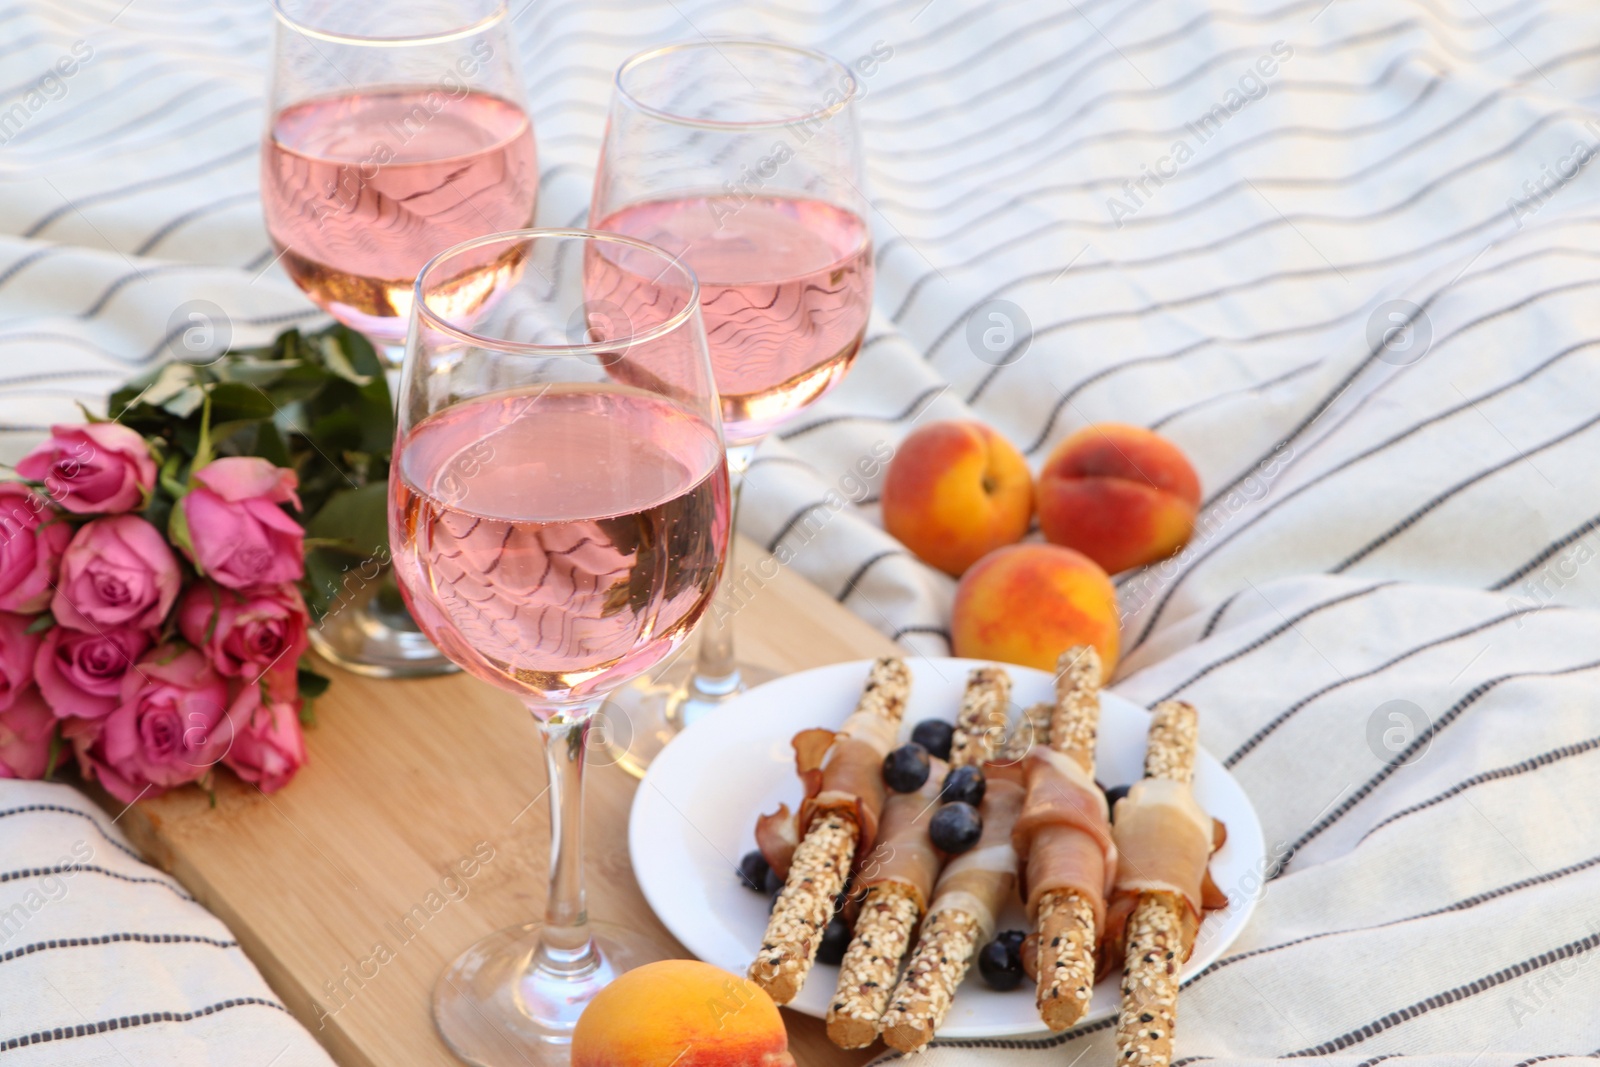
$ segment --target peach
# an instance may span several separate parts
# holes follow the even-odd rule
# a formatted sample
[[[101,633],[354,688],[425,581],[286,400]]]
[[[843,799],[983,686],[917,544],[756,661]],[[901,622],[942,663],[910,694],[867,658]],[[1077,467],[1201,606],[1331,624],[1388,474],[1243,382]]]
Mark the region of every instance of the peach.
[[[1119,645],[1119,616],[1115,591],[1105,571],[1080,552],[1052,544],[1027,543],[995,549],[969,569],[958,585],[952,615],[952,643],[957,656],[1027,665],[1054,672],[1060,654],[1075,645],[1092,644],[1102,660],[1103,681],[1109,679],[1117,660]]]
[[[1101,422],[1078,431],[1059,443],[1041,469],[1037,490],[1041,530],[1048,541],[1082,552],[1112,574],[1172,556],[1183,548],[1192,534],[1201,497],[1198,476],[1181,450],[1169,440],[1138,426]]]
[[[624,973],[594,997],[580,1017],[572,1036],[571,1067],[794,1067],[780,1013],[768,994],[750,981],[700,961],[670,960],[649,964]]]
[[[1025,459],[1017,449],[987,425],[970,421],[945,421],[930,424],[912,433],[901,443],[887,470],[882,495],[882,514],[886,530],[927,563],[956,577],[989,551],[1018,541],[1026,534],[1032,517],[1033,483]]]

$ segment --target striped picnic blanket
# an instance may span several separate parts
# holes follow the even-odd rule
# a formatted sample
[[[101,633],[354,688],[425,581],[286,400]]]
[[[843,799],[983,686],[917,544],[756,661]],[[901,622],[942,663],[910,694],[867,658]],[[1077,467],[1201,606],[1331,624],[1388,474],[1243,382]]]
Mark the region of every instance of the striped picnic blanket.
[[[1600,145],[1600,12],[1580,0],[935,0],[773,0],[512,0],[544,168],[539,221],[567,225],[584,218],[612,71],[628,53],[658,41],[757,33],[822,47],[860,68],[877,254],[877,305],[861,359],[845,383],[763,447],[746,488],[744,530],[915,653],[945,654],[952,585],[883,533],[875,505],[880,479],[857,466],[932,418],[981,417],[1039,462],[1063,435],[1111,419],[1158,428],[1195,458],[1208,498],[1199,534],[1181,558],[1120,579],[1126,652],[1116,689],[1142,704],[1175,694],[1201,708],[1203,738],[1256,800],[1276,865],[1229,892],[1260,898],[1244,938],[1187,988],[1179,1021],[1179,1057],[1241,1063],[1299,1055],[1355,1063],[1497,1067],[1600,1050],[1600,667],[1600,309],[1600,206],[1590,161]],[[238,344],[317,316],[272,262],[255,187],[268,17],[260,1],[14,0],[0,9],[0,446],[11,458],[46,427],[166,352],[199,306]],[[7,1038],[159,1007],[179,1017],[142,1026],[154,1063],[243,1063],[234,1050],[273,1051],[249,1026],[294,1030],[283,1013],[259,1005],[184,1021],[210,1004],[252,994],[231,946],[141,945],[137,972],[106,964],[126,943],[0,957],[0,1050]],[[37,880],[23,873],[85,833],[72,816],[16,815],[41,787],[0,788],[0,914]],[[63,935],[219,930],[197,915],[142,924],[119,880],[81,874],[59,911]],[[940,1043],[930,1065],[1111,1062],[1110,1027],[1100,1023],[1045,1042]],[[22,1063],[118,1062],[99,1037],[6,1052]],[[45,978],[73,997],[94,976],[94,1011],[37,992]],[[1011,331],[1003,347],[983,339],[995,313]]]

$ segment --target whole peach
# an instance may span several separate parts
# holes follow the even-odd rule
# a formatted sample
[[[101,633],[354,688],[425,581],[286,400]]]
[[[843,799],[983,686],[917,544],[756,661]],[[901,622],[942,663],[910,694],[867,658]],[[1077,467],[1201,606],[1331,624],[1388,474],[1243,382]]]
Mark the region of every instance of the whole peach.
[[[1026,461],[1019,451],[990,427],[974,421],[946,421],[929,424],[911,434],[901,443],[887,471],[881,498],[885,529],[928,564],[957,577],[981,557],[999,546],[1015,543],[1026,534],[1032,517],[1033,485]]]
[[[787,1035],[778,1009],[764,990],[744,978],[694,960],[670,960],[649,964],[624,973],[594,997],[580,1017],[572,1036],[571,1067],[795,1067],[787,1048]]]
[[[1111,574],[1166,558],[1181,550],[1191,537],[1200,501],[1200,486],[1197,474],[1181,450],[1169,440],[1138,426],[1101,422],[1078,431],[1059,443],[1041,469],[1037,490],[1041,530],[1048,541],[1082,552]]]
[[[952,614],[952,642],[956,656],[1013,663],[1054,671],[1060,654],[1076,644],[1093,644],[1102,660],[1103,681],[1109,679],[1117,661],[1119,645],[1119,616],[1115,591],[1104,570],[1083,554],[1057,545],[1029,543],[1000,548],[982,558],[965,574],[958,586]]]

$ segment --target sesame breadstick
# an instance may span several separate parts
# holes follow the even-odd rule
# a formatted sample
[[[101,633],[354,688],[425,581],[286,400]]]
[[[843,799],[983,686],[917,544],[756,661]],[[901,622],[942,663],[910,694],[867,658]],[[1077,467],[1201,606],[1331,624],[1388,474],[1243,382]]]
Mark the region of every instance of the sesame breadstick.
[[[905,955],[934,890],[944,860],[928,835],[928,824],[936,809],[947,766],[939,757],[930,757],[928,777],[916,792],[892,794],[885,803],[877,844],[857,873],[857,885],[865,890],[849,946],[841,963],[837,986],[826,1019],[828,1037],[842,1048],[861,1048],[876,1040],[879,1021],[889,1001]]]
[[[1036,922],[1039,937],[1036,1002],[1042,1019],[1052,1031],[1061,1032],[1077,1022],[1088,1009],[1095,981],[1098,934],[1094,904],[1071,889],[1048,892],[1040,901]],[[1093,775],[1100,710],[1101,661],[1093,646],[1078,646],[1064,652],[1058,661],[1057,700],[1053,710],[1049,738],[1050,747],[1075,761],[1086,773]]]
[[[1195,933],[1187,902],[1176,893],[1143,892],[1127,924],[1124,976],[1121,989],[1122,998],[1116,1033],[1117,1064],[1135,1067],[1165,1067],[1171,1060],[1181,962],[1186,958]],[[1154,709],[1145,763],[1145,778],[1168,779],[1186,784],[1192,782],[1197,742],[1197,715],[1193,706],[1177,701],[1164,701]]]
[[[855,852],[859,831],[853,820],[838,812],[825,814],[811,828],[795,851],[789,874],[774,907],[760,950],[748,973],[751,980],[762,986],[778,1004],[788,1003],[798,993],[813,962],[825,928],[833,915],[835,898],[843,890]]]
[[[1164,701],[1153,709],[1144,768],[1145,777],[1171,780],[1187,784],[1192,784],[1198,740],[1198,714],[1193,706],[1181,701]]]
[[[1020,713],[1016,728],[1000,747],[995,757],[996,761],[1006,764],[1019,763],[1035,745],[1048,745],[1054,707],[1052,703],[1041,702],[1029,706]]]
[[[887,882],[870,888],[864,898],[851,942],[842,961],[835,996],[827,1016],[827,1035],[840,1048],[864,1048],[877,1039],[879,1022],[893,992],[902,961],[922,914],[922,904],[913,888],[901,882]]]
[[[989,780],[981,806],[983,829],[976,846],[952,860],[941,875],[912,956],[892,995],[882,1021],[884,1041],[900,1052],[914,1052],[925,1046],[945,1019],[958,987],[982,944],[994,936],[996,916],[1016,891],[1017,859],[1011,845],[1012,833],[1025,801],[1025,789],[1015,782],[998,778]]]
[[[978,918],[965,911],[950,910],[931,915],[923,925],[915,954],[895,990],[891,1004],[882,1021],[883,1037],[888,1046],[901,1052],[915,1052],[925,1047],[948,1012],[956,989],[965,975],[970,961],[981,946],[984,931]]]
[[[971,670],[958,714],[952,741],[949,764],[953,768],[971,765],[979,766],[993,755],[1004,735],[1009,713],[1011,682],[1009,675],[1001,668],[990,666]]]
[[[1101,659],[1095,649],[1087,645],[1070,648],[1059,657],[1056,684],[1057,699],[1052,712],[1048,743],[1051,748],[1072,758],[1089,773],[1093,774],[1100,712]]]
[[[823,769],[823,791],[801,808],[805,824],[784,885],[776,902],[760,947],[748,976],[779,1004],[787,1004],[798,994],[813,963],[824,931],[833,914],[834,900],[844,887],[863,837],[858,815],[864,794],[828,790],[829,763]],[[910,672],[902,660],[885,657],[874,662],[856,710],[839,733],[844,742],[858,742],[849,754],[857,766],[841,767],[840,776],[849,775],[865,789],[866,775],[879,791],[877,802],[881,807],[881,771],[878,764],[896,732],[910,692]],[[870,738],[876,740],[871,748],[859,743]]]
[[[920,892],[912,892],[906,884],[892,882],[869,887],[841,967],[836,991],[827,1016],[827,1031],[831,1040],[841,1048],[864,1048],[876,1039],[879,1022],[890,1001],[904,957],[923,912],[938,869],[936,863],[924,871],[927,881]],[[950,766],[981,765],[992,753],[1005,732],[1010,696],[1010,676],[1002,669],[990,666],[971,670],[958,713],[951,749]],[[939,784],[932,776],[923,791],[925,803],[918,826],[925,838],[925,821],[936,803]],[[943,762],[934,761],[938,779],[943,777]]]

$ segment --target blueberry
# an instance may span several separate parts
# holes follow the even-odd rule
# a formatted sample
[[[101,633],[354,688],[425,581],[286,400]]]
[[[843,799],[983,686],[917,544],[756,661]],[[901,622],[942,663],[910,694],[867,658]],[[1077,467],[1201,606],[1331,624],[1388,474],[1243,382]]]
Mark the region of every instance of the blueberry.
[[[974,766],[963,766],[952,770],[948,773],[941,788],[940,799],[943,803],[962,802],[975,806],[980,804],[985,794],[986,781],[982,770]]]
[[[983,946],[978,956],[978,968],[983,979],[989,987],[998,991],[1011,991],[1021,985],[1024,975],[1019,953],[1020,943],[1015,947],[1001,936]]]
[[[1127,796],[1131,788],[1129,785],[1118,785],[1104,791],[1108,805],[1113,812],[1118,801]]]
[[[891,790],[901,793],[911,793],[920,789],[929,778],[931,766],[929,753],[922,745],[913,742],[892,750],[883,761],[883,777],[886,784]]]
[[[1015,951],[1019,951],[1022,944],[1028,936],[1026,932],[1021,930],[1009,930],[1000,932],[995,939],[1005,943]]]
[[[836,966],[840,964],[850,943],[852,936],[850,929],[842,917],[835,915],[825,928],[815,957],[818,962]]]
[[[773,911],[784,886],[780,883],[776,888],[769,891],[769,914]]]
[[[922,746],[930,755],[945,760],[950,759],[954,728],[951,723],[938,719],[927,719],[918,723],[911,734],[912,741]]]
[[[764,877],[762,885],[762,890],[770,894],[775,893],[785,885],[785,879],[778,876],[776,872],[769,867]]]
[[[758,893],[765,892],[766,877],[770,868],[762,853],[753,849],[741,858],[738,868],[741,882],[745,888]]]
[[[981,816],[975,806],[958,801],[941,806],[929,822],[929,833],[931,842],[943,852],[953,855],[969,851],[981,836],[983,825]]]

